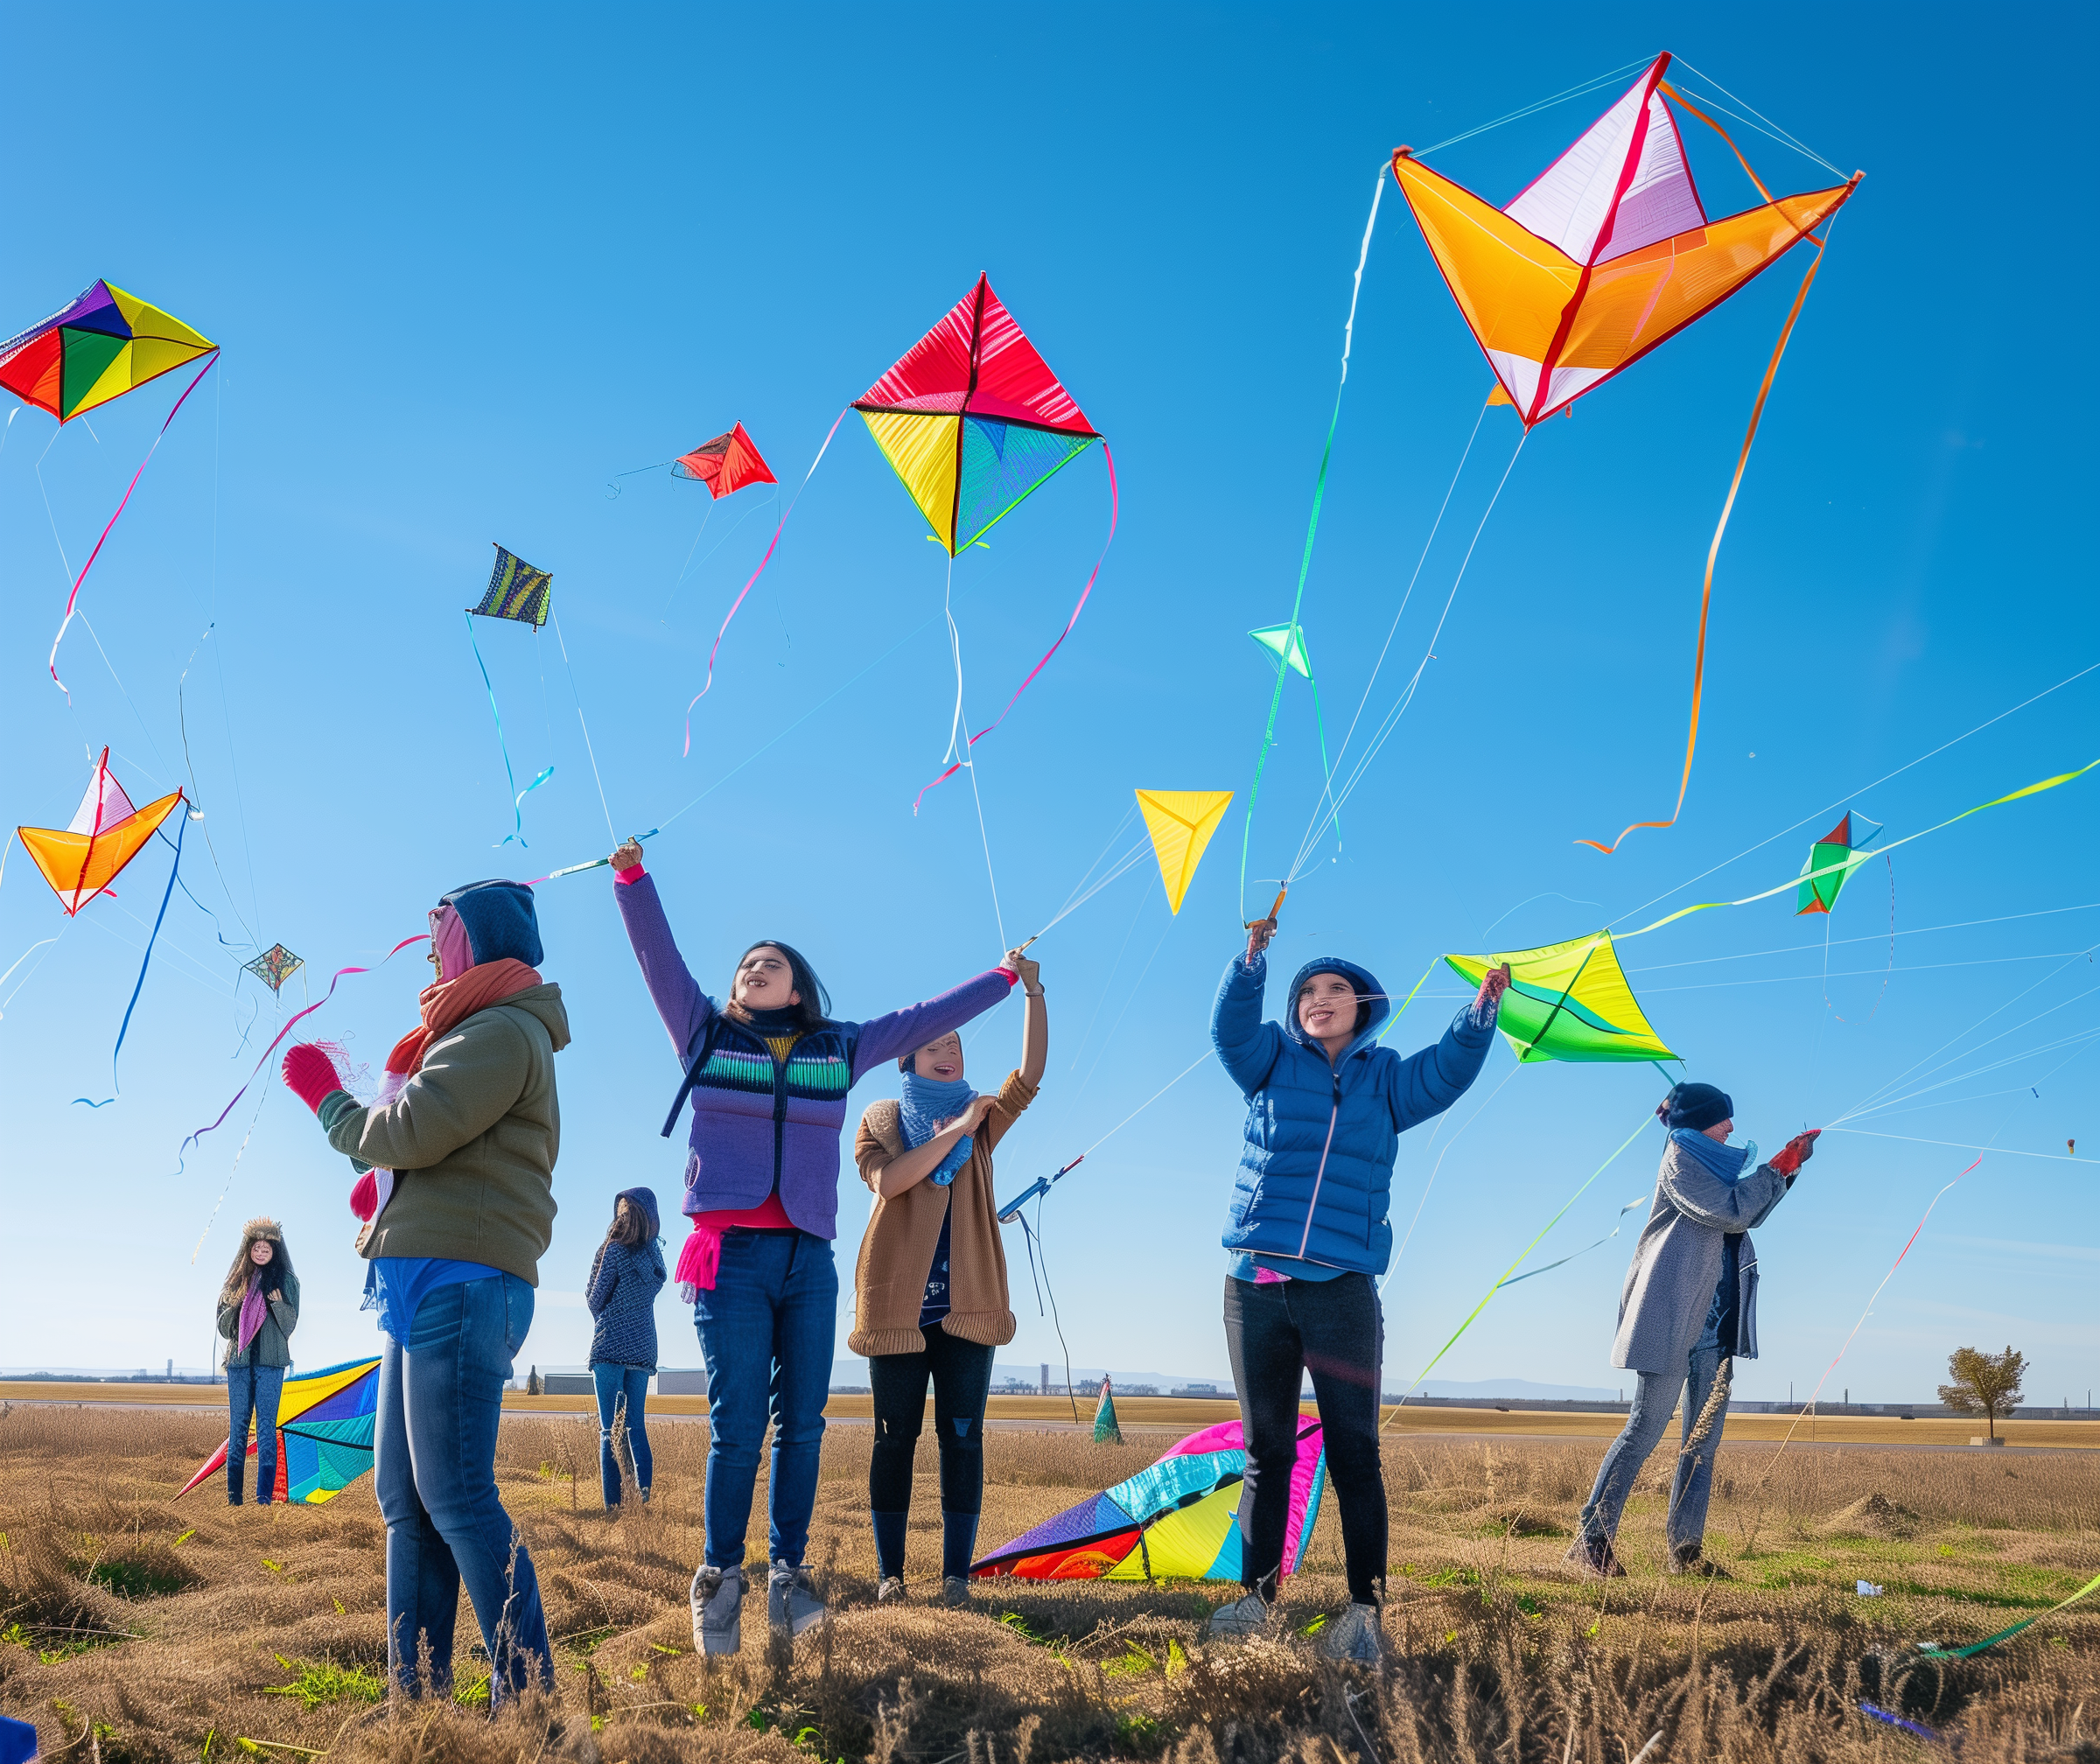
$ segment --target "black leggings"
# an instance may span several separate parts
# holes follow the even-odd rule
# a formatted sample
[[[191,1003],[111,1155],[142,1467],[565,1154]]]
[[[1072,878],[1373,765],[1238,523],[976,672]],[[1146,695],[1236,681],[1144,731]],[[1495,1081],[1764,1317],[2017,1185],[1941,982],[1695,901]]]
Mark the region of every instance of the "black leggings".
[[[905,1514],[910,1507],[915,1450],[920,1434],[929,1377],[934,1395],[943,1512],[976,1516],[981,1508],[984,1477],[983,1425],[995,1349],[955,1337],[936,1325],[922,1331],[926,1347],[920,1352],[870,1358],[875,1435],[870,1476],[870,1507],[876,1513]]]
[[[1304,1374],[1311,1373],[1324,1438],[1328,1475],[1339,1502],[1350,1600],[1362,1604],[1380,1603],[1386,1571],[1388,1516],[1378,1434],[1383,1320],[1377,1293],[1367,1275],[1350,1272],[1326,1281],[1296,1279],[1262,1284],[1227,1277],[1223,1317],[1249,1456],[1239,1507],[1243,1585],[1274,1599],[1285,1539]]]

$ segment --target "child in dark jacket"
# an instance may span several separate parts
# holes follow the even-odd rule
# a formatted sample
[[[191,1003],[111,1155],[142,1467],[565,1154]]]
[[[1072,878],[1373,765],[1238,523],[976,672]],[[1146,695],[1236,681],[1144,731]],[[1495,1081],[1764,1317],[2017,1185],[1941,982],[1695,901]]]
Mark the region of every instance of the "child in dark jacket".
[[[1447,1110],[1475,1080],[1488,1053],[1508,968],[1494,969],[1436,1046],[1404,1058],[1377,1042],[1390,1013],[1387,994],[1366,969],[1332,958],[1308,962],[1292,981],[1285,1024],[1260,1020],[1273,918],[1251,925],[1246,951],[1229,966],[1214,1007],[1213,1035],[1222,1064],[1249,1099],[1244,1147],[1222,1242],[1232,1256],[1225,1283],[1225,1326],[1249,1457],[1238,1514],[1244,1596],[1213,1614],[1214,1636],[1254,1634],[1267,1625],[1282,1569],[1303,1377],[1310,1367],[1329,1468],[1340,1510],[1350,1606],[1321,1638],[1330,1655],[1373,1663],[1381,1656],[1378,1604],[1385,1564],[1388,1520],[1378,1438],[1383,1324],[1376,1283],[1391,1258],[1388,1200],[1399,1133]]]
[[[650,1501],[654,1460],[643,1422],[649,1376],[657,1369],[657,1343],[654,1305],[668,1278],[660,1246],[658,1206],[652,1189],[637,1187],[620,1192],[609,1234],[596,1254],[586,1291],[586,1303],[595,1320],[590,1354],[601,1427],[601,1481],[606,1510],[616,1513],[621,1502],[622,1478],[614,1443],[616,1417],[622,1412],[632,1471],[642,1502]]]
[[[835,1258],[841,1138],[850,1088],[872,1069],[958,1027],[1003,1000],[1018,978],[1011,960],[933,999],[862,1023],[831,1018],[823,986],[798,952],[775,940],[751,945],[738,960],[728,998],[719,1004],[702,991],[679,952],[638,843],[629,839],[612,854],[616,901],[653,1000],[673,1042],[684,1076],[662,1131],[668,1138],[690,1098],[692,1117],[681,1208],[693,1223],[673,1277],[690,1298],[710,1385],[704,1555],[690,1587],[696,1646],[708,1655],[738,1651],[746,1540],[760,1451],[770,1426],[767,1620],[774,1634],[791,1639],[822,1620],[826,1610],[804,1564],[836,1333],[837,1277]]]

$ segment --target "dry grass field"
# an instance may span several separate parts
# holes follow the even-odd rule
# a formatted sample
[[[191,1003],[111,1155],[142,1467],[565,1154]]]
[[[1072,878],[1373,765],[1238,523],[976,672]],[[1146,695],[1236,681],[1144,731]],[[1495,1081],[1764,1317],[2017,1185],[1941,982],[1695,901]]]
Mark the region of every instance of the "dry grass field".
[[[1324,1516],[1274,1641],[1210,1648],[1201,1621],[1228,1589],[1210,1586],[983,1586],[973,1613],[876,1610],[864,1494],[870,1430],[841,1425],[828,1437],[813,1558],[834,1599],[835,1620],[786,1652],[748,1623],[741,1658],[711,1665],[693,1655],[685,1587],[699,1548],[704,1425],[656,1429],[657,1501],[610,1519],[598,1502],[595,1427],[569,1414],[522,1414],[505,1423],[500,1477],[540,1567],[560,1669],[542,1697],[492,1720],[464,1621],[455,1698],[388,1708],[383,1701],[383,1535],[368,1478],[325,1507],[228,1509],[216,1483],[174,1503],[172,1494],[214,1445],[214,1420],[196,1412],[18,1406],[0,1412],[0,1709],[38,1724],[46,1757],[88,1764],[150,1760],[578,1760],[583,1764],[725,1759],[897,1764],[1044,1764],[1068,1758],[1165,1758],[1177,1764],[1380,1764],[1894,1759],[1960,1750],[1964,1760],[2100,1759],[2100,1611],[2077,1607],[1966,1663],[1919,1662],[1915,1643],[1973,1641],[2061,1600],[2100,1567],[2100,1460],[2088,1454],[1723,1447],[1709,1547],[1732,1578],[1697,1583],[1657,1573],[1666,1452],[1655,1460],[1620,1537],[1630,1578],[1602,1586],[1574,1579],[1561,1555],[1602,1446],[1592,1438],[1467,1440],[1408,1428],[1388,1433],[1392,1570],[1384,1671],[1336,1670],[1319,1657],[1315,1627],[1344,1597],[1333,1510]],[[984,1538],[993,1544],[1144,1465],[1169,1435],[1105,1447],[1076,1432],[992,1432]],[[914,1572],[936,1568],[938,1506],[929,1437],[914,1502]],[[1906,1731],[1863,1712],[1867,1703],[1914,1725]]]

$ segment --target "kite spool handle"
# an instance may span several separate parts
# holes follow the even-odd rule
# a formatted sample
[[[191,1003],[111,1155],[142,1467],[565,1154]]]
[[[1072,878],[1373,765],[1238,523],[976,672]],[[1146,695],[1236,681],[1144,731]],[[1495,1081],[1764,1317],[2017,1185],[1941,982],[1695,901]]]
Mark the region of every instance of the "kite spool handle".
[[[1247,921],[1243,928],[1251,929],[1258,924],[1273,922],[1278,919],[1288,892],[1287,885],[1281,888],[1272,905],[1270,912],[1264,919],[1253,921]]]
[[[1014,950],[1014,954],[1024,954],[1044,933],[1039,932],[1032,936]]]

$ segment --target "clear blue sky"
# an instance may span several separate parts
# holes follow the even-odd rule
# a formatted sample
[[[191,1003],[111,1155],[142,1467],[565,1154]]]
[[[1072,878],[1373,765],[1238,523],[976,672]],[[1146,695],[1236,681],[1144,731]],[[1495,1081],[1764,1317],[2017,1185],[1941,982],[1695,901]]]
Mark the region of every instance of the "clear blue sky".
[[[122,7],[84,93],[65,78],[16,82],[6,121],[11,248],[0,265],[0,330],[32,322],[101,276],[164,304],[226,346],[181,413],[83,597],[63,658],[70,709],[44,658],[75,569],[181,383],[167,379],[52,438],[24,410],[0,454],[4,820],[64,825],[105,742],[136,795],[186,784],[178,686],[206,821],[191,825],[183,873],[231,939],[281,940],[305,957],[288,990],[417,932],[444,889],[491,874],[534,876],[608,846],[553,630],[483,629],[522,784],[529,852],[492,850],[510,823],[502,767],[459,610],[479,596],[496,538],[555,574],[555,602],[620,830],[642,829],[684,951],[717,990],[755,937],[807,951],[844,1016],[864,1017],[954,983],[1000,948],[979,828],[965,780],[911,799],[939,766],[955,692],[941,606],[943,560],[857,423],[843,427],[724,650],[682,760],[680,716],[773,514],[721,504],[696,553],[703,493],[662,474],[612,475],[745,421],[785,480],[797,481],[842,407],[966,290],[980,269],[1112,442],[1123,524],[1091,605],[1062,654],[981,752],[984,812],[1011,934],[1047,918],[1112,836],[1138,787],[1236,788],[1243,805],[1272,678],[1249,628],[1287,617],[1373,171],[1397,143],[1422,145],[1669,46],[1849,170],[1870,175],[1840,222],[1771,404],[1719,564],[1704,737],[1684,822],[1605,859],[1570,843],[1668,809],[1681,750],[1701,562],[1799,258],[1534,436],[1488,523],[1418,697],[1343,816],[1344,846],[1293,892],[1282,962],[1348,954],[1404,991],[1440,951],[1522,946],[1788,878],[1848,802],[1894,836],[2095,754],[2099,674],[1872,789],[1858,788],[2099,659],[2084,404],[2037,338],[2062,339],[2090,243],[2063,223],[2075,118],[2037,102],[1984,134],[1974,97],[2023,89],[2032,34],[1971,11],[1822,10],[1685,25],[1684,10],[248,10],[174,32]],[[1962,1081],[1833,1135],[1760,1235],[1764,1356],[1738,1378],[1750,1397],[1815,1384],[1936,1188],[1991,1154],[1942,1202],[1829,1392],[1928,1397],[1956,1345],[2023,1348],[2037,1401],[2100,1386],[2095,780],[1950,829],[1861,872],[1827,927],[1785,900],[1698,917],[1625,947],[1657,1027],[1767,1148],[1889,1086]],[[234,956],[178,892],[124,1049],[122,1101],[108,1095],[108,1054],[167,872],[164,850],[67,925],[18,852],[0,895],[0,967],[63,928],[0,987],[12,1255],[4,1362],[104,1366],[200,1362],[238,1222],[283,1219],[306,1282],[300,1355],[311,1366],[365,1348],[348,1181],[304,1110],[273,1084],[189,1156],[185,1130],[210,1119],[273,1031]],[[1389,190],[1366,280],[1305,624],[1337,742],[1362,694],[1488,381],[1404,206]],[[1044,1212],[1074,1362],[1222,1373],[1218,1246],[1242,1107],[1207,1065],[1109,1140]],[[1545,1066],[1510,1075],[1505,1049],[1436,1137],[1410,1137],[1393,1181],[1396,1224],[1415,1235],[1387,1291],[1389,1386],[1418,1368],[1541,1223],[1634,1126],[1662,1082],[1652,1068]],[[1177,920],[1137,872],[1037,947],[1054,1011],[1049,1082],[1001,1153],[1003,1187],[1047,1172],[1122,1120],[1207,1046],[1209,1001],[1237,938],[1237,820],[1220,836]],[[526,1360],[578,1362],[587,1343],[579,1289],[617,1188],[651,1183],[668,1207],[682,1153],[656,1136],[676,1068],[619,928],[602,870],[542,890],[548,972],[570,1003],[556,1234]],[[1063,621],[1102,542],[1107,480],[1097,452],[1061,474],[956,565],[955,602],[981,723]],[[1437,1370],[1604,1385],[1629,1232],[1501,1297]],[[1493,412],[1369,704],[1368,724],[1413,667],[1515,435]],[[1312,813],[1320,779],[1308,693],[1293,679],[1256,829],[1250,874],[1273,877]],[[1446,172],[1503,201],[1603,107],[1585,100],[1439,156]],[[310,1020],[376,1068],[427,972],[413,951]],[[1583,1197],[1537,1258],[1568,1253],[1647,1190],[1658,1146],[1642,1138]],[[13,7],[8,37],[24,66],[74,65],[62,14]],[[1717,209],[1754,200],[1720,144],[1691,124],[1690,150]],[[1023,1324],[1004,1361],[1059,1358],[1011,1241]],[[981,1082],[1018,1056],[1018,1007],[970,1045]],[[1433,976],[1394,1040],[1420,1045],[1456,1004]],[[1744,137],[1768,181],[1829,181],[1810,161]],[[666,1364],[697,1363],[689,1320],[667,1300]],[[864,1208],[849,1189],[839,1250],[849,1271]],[[2074,12],[2054,52],[2075,64],[2091,38]]]

